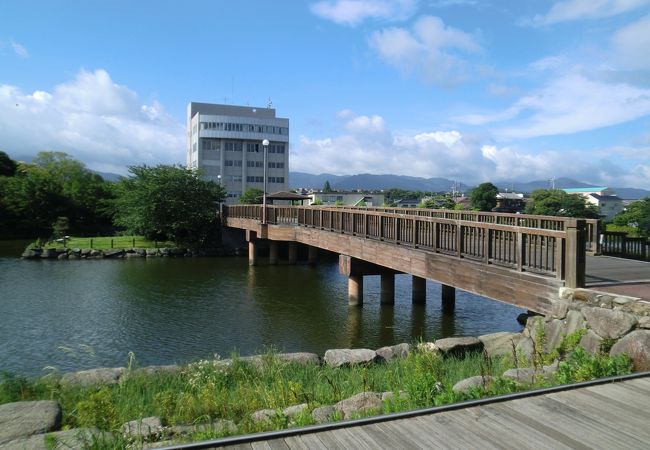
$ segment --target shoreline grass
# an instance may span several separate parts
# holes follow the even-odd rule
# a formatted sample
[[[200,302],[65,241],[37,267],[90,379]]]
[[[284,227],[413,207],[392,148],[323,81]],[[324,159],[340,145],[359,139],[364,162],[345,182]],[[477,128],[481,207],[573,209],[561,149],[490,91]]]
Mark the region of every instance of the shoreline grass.
[[[29,247],[55,248],[59,249],[68,248],[90,248],[98,250],[105,250],[113,248],[155,248],[176,247],[175,243],[168,241],[153,241],[146,239],[142,236],[109,236],[87,237],[76,237],[72,236],[64,242],[55,240],[43,243],[33,242]]]
[[[148,375],[131,367],[119,384],[86,387],[61,384],[59,378],[50,376],[40,379],[30,379],[4,374],[0,379],[0,404],[20,400],[58,400],[63,410],[63,424],[64,428],[93,427],[120,435],[122,423],[158,415],[166,426],[207,424],[217,420],[230,420],[237,424],[238,435],[315,424],[310,411],[317,407],[334,404],[361,392],[394,392],[395,396],[384,401],[381,410],[359,416],[405,411],[542,387],[630,373],[630,359],[623,356],[612,358],[605,354],[590,355],[579,347],[560,362],[557,372],[551,378],[539,377],[532,386],[520,386],[513,380],[501,376],[505,370],[518,367],[518,362],[512,357],[489,358],[483,353],[469,354],[462,358],[441,356],[415,347],[408,357],[375,364],[335,368],[323,365],[282,362],[273,352],[266,353],[260,366],[235,357],[229,366],[215,360],[199,361],[182,367],[178,373],[160,373]],[[263,409],[281,410],[286,407],[304,403],[309,406],[308,411],[290,419],[281,415],[271,421],[255,423],[251,418],[251,413]],[[493,377],[491,382],[463,393],[453,392],[452,387],[459,381],[474,376]],[[204,430],[188,435],[188,440],[201,440],[226,436],[229,432]],[[109,444],[99,448],[110,448],[116,443]]]

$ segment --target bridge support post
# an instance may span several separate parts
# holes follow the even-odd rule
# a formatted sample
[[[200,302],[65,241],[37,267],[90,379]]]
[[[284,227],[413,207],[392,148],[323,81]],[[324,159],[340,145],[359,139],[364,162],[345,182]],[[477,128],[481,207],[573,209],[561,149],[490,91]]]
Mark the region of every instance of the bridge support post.
[[[279,245],[277,241],[269,241],[269,264],[274,265],[278,264],[279,254]]]
[[[297,250],[297,242],[293,241],[291,241],[290,243],[289,241],[288,254],[289,264],[296,264],[298,251]]]
[[[395,278],[394,274],[381,274],[380,293],[380,304],[386,304],[393,305],[395,302]]]
[[[456,291],[455,287],[447,285],[441,284],[441,301],[443,313],[452,313],[455,309],[455,305]]]
[[[355,275],[350,275],[348,279],[348,304],[351,306],[363,306],[363,276]]]
[[[248,252],[249,266],[253,266],[257,264],[257,244],[254,236],[252,232],[250,238],[249,236],[248,245]]]
[[[567,236],[566,240],[565,255],[566,260],[565,265],[565,286],[571,288],[580,288],[585,286],[586,249],[585,236],[586,223],[584,219],[575,219],[567,222],[566,229]]]
[[[426,279],[414,275],[412,278],[412,302],[415,304],[422,304],[426,303]]]
[[[312,246],[308,246],[308,264],[312,265],[316,264],[318,255],[318,247]]]

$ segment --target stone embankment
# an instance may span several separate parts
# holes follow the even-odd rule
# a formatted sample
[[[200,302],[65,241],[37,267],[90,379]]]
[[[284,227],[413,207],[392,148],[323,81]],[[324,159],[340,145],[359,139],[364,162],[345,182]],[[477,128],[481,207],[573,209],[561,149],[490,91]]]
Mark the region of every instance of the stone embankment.
[[[221,248],[208,251],[201,250],[196,252],[183,248],[124,248],[106,249],[74,248],[70,249],[66,248],[27,248],[22,255],[23,259],[75,260],[84,259],[120,259],[143,258],[174,257],[211,256],[232,256],[241,254],[240,249],[225,248]]]

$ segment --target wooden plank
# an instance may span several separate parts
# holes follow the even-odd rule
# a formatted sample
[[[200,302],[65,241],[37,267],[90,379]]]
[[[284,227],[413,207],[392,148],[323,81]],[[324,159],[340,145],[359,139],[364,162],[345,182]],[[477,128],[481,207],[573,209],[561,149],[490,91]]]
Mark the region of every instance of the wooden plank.
[[[632,444],[636,441],[627,440],[623,434],[617,434],[607,426],[596,423],[576,409],[569,409],[560,404],[542,396],[542,397],[529,398],[524,401],[514,401],[498,406],[508,408],[510,414],[518,414],[526,420],[535,423],[544,428],[552,435],[560,437],[575,447],[584,449],[596,447],[605,448],[620,448],[621,443]]]
[[[325,446],[319,437],[322,432],[320,433],[306,433],[299,436],[294,436],[286,438],[285,441],[291,449],[306,449],[310,450],[315,449],[327,450],[329,448]]]

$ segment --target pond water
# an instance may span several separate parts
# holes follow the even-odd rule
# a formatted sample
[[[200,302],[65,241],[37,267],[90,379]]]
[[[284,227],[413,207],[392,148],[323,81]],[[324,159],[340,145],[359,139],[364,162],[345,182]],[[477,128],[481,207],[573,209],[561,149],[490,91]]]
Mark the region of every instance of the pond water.
[[[315,266],[263,265],[251,267],[243,257],[156,259],[43,261],[23,260],[13,257],[0,257],[0,369],[31,376],[45,374],[48,366],[63,372],[103,366],[125,366],[131,351],[141,365],[181,363],[220,355],[226,357],[235,351],[245,355],[262,352],[271,347],[281,351],[308,351],[323,354],[326,349],[356,347],[373,348],[421,339],[430,340],[457,335],[477,335],[498,331],[518,331],[522,328],[515,320],[521,309],[458,291],[455,314],[441,314],[440,285],[427,281],[427,305],[412,305],[409,275],[396,276],[396,302],[394,306],[379,305],[379,277],[365,277],[364,308],[347,306],[347,279],[339,274],[336,258],[323,259]]]

